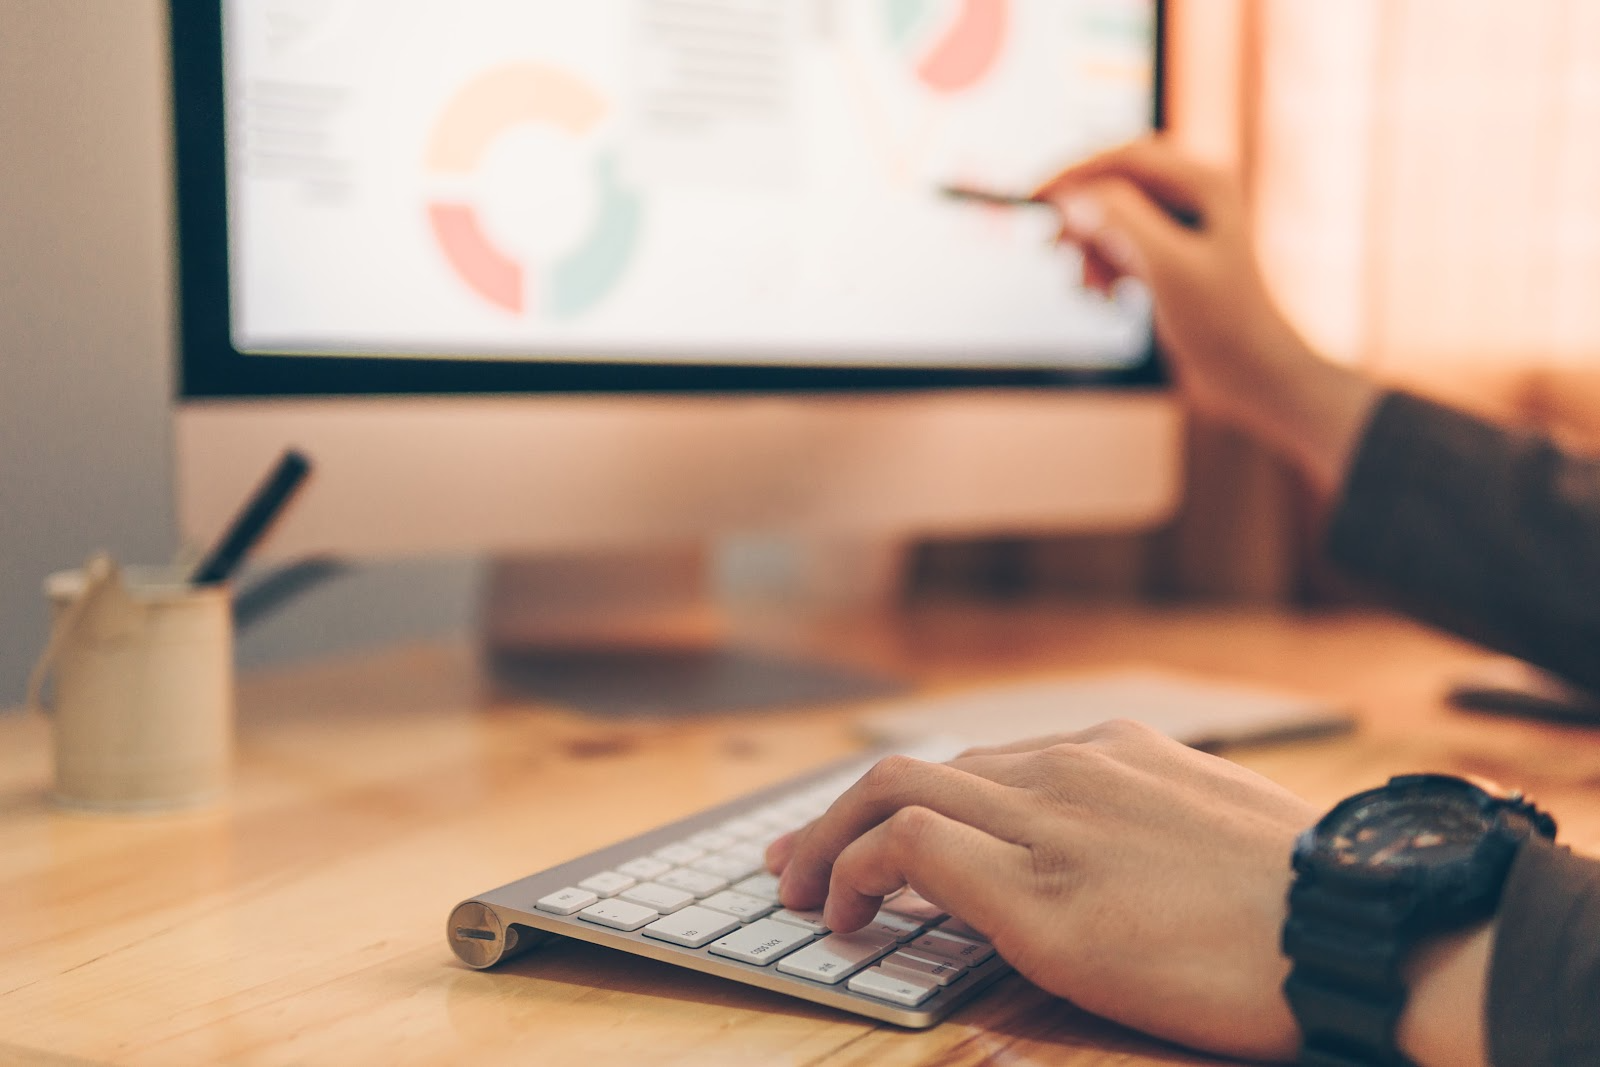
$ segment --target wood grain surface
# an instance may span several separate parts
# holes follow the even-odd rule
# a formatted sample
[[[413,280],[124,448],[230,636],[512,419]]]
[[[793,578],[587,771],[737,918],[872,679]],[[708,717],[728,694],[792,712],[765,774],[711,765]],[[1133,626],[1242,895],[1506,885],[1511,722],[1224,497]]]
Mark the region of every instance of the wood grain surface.
[[[243,679],[237,781],[226,804],[202,811],[139,817],[73,814],[49,806],[48,724],[37,717],[0,716],[0,1064],[212,1064],[731,1065],[1192,1064],[1218,1061],[1160,1044],[1089,1016],[1013,977],[935,1029],[912,1033],[586,944],[564,942],[484,973],[460,966],[445,945],[444,918],[457,900],[855,751],[854,708],[805,709],[660,721],[601,721],[494,695],[467,647],[414,647]],[[888,621],[752,627],[754,642],[900,675],[927,691],[1076,670],[1152,664],[1332,695],[1357,708],[1362,727],[1348,737],[1235,751],[1234,757],[1323,805],[1403,770],[1467,771],[1524,786],[1561,818],[1564,841],[1600,852],[1600,731],[1462,714],[1441,701],[1447,678],[1484,654],[1385,615],[1296,616],[1274,611],[985,610],[932,606]]]

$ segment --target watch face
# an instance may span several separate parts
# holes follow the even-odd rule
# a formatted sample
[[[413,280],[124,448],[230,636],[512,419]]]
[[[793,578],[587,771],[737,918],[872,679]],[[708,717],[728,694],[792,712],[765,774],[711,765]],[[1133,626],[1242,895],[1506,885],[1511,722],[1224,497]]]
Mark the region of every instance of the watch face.
[[[1375,870],[1446,865],[1469,857],[1492,825],[1493,816],[1482,811],[1469,797],[1456,791],[1429,791],[1376,795],[1352,807],[1326,829],[1325,850],[1341,866]]]

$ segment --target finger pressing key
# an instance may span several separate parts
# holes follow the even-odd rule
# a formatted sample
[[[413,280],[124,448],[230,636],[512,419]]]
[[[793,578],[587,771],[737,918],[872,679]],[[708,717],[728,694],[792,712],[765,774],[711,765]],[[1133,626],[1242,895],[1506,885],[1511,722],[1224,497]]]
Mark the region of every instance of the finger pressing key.
[[[1006,841],[1019,840],[1032,808],[1021,802],[1021,792],[944,764],[928,763],[902,756],[892,756],[880,761],[856,782],[818,820],[798,835],[780,881],[780,898],[786,907],[801,909],[817,908],[826,896],[832,867],[839,853],[864,834],[908,806],[920,806]]]
[[[798,836],[804,832],[806,828],[782,834],[768,845],[765,855],[766,869],[775,874],[781,874],[791,859]]]
[[[834,862],[823,918],[830,929],[847,933],[861,928],[875,919],[884,896],[908,884],[945,909],[968,917],[982,928],[1000,930],[1011,915],[1005,905],[1007,888],[1027,884],[1029,865],[1028,850],[925,808],[909,807],[854,841]]]

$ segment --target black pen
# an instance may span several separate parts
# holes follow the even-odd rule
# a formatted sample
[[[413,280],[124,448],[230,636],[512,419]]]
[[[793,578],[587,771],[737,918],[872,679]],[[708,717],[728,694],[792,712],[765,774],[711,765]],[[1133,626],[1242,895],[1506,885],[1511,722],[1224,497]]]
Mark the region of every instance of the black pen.
[[[995,206],[1018,207],[1034,206],[1051,207],[1049,201],[1036,199],[1024,195],[1004,193],[960,184],[939,185],[939,192],[947,198]]]
[[[257,489],[244,508],[235,518],[224,536],[206,556],[193,573],[191,583],[197,585],[217,584],[226,581],[279,516],[310,470],[310,462],[301,452],[291,449],[285,452],[273,470]]]
[[[1033,206],[1053,208],[1053,204],[1048,200],[1025,195],[1005,193],[958,184],[945,184],[938,187],[940,193],[947,198],[981,204],[1006,207],[1026,207]],[[1190,229],[1198,229],[1201,224],[1201,217],[1197,211],[1162,205],[1168,215],[1181,225]]]

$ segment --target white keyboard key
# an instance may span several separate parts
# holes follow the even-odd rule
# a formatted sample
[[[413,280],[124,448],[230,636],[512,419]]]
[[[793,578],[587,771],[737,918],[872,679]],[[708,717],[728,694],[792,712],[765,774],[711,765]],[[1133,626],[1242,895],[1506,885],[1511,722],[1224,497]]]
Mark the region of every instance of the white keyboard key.
[[[805,801],[819,814],[827,810],[842,793],[847,786],[840,786],[835,783],[825,783],[824,785],[814,788],[803,795]]]
[[[732,916],[700,906],[690,906],[663,917],[643,928],[642,935],[690,948],[698,948],[738,927],[740,922]]]
[[[780,832],[786,832],[803,824],[794,819],[792,815],[785,813],[779,806],[774,804],[750,812],[747,816],[750,820],[768,829]]]
[[[942,986],[947,985],[965,972],[966,968],[956,961],[934,957],[927,958],[902,950],[894,953],[883,959],[880,965],[883,970],[899,975],[903,972],[925,979],[930,979]]]
[[[635,930],[658,918],[660,914],[652,908],[612,898],[601,901],[586,908],[578,913],[579,918],[590,922],[620,930],[629,931]]]
[[[835,984],[850,974],[873,961],[896,945],[894,939],[864,931],[848,934],[832,934],[792,953],[779,962],[777,969],[782,972],[829,984]]]
[[[724,889],[728,886],[728,880],[708,873],[687,868],[678,867],[654,878],[657,883],[690,892],[697,897],[705,897]]]
[[[709,852],[722,850],[738,844],[738,838],[730,834],[716,830],[708,830],[691,836],[686,841],[691,845]]]
[[[782,909],[772,914],[771,918],[776,921],[785,923],[806,929],[817,935],[829,933],[829,928],[824,924],[821,911],[795,911],[787,909]]]
[[[744,813],[744,817],[755,824],[772,829],[779,829],[787,820],[778,810],[778,805],[766,805],[765,808],[753,808]]]
[[[830,804],[839,797],[862,777],[870,768],[870,764],[863,763],[832,777],[819,785],[816,790],[817,795],[825,798]]]
[[[790,803],[790,809],[797,813],[804,814],[809,821],[818,817],[827,810],[838,796],[833,792],[813,789],[797,795]]]
[[[741,839],[748,839],[764,833],[766,828],[759,823],[747,818],[736,818],[722,824],[718,829],[722,832]]]
[[[920,979],[902,971],[890,972],[880,968],[874,968],[856,974],[848,981],[848,987],[851,991],[908,1007],[915,1007],[925,1000],[941,987],[930,979]]]
[[[913,891],[906,891],[884,902],[883,908],[928,923],[944,918],[946,913]]]
[[[778,900],[778,877],[769,873],[759,873],[737,883],[732,887],[737,892],[775,902]]]
[[[968,966],[979,963],[993,955],[994,949],[987,942],[976,941],[943,932],[936,927],[907,943],[907,948],[918,954],[932,953],[940,957],[954,960]]]
[[[597,894],[583,889],[567,887],[540,898],[536,903],[536,907],[540,910],[560,915],[569,915],[595,903],[598,898]]]
[[[742,879],[760,870],[762,866],[761,861],[720,853],[703,857],[692,862],[689,866],[694,869],[723,878],[730,882]]]
[[[877,931],[902,942],[912,940],[926,928],[926,924],[920,920],[883,908],[866,929]]]
[[[673,865],[665,861],[650,856],[644,856],[617,866],[616,871],[640,881],[650,880],[672,869]]]
[[[753,870],[763,870],[765,866],[766,847],[750,842],[739,842],[721,851],[721,855],[743,859],[747,859],[755,865]]]
[[[939,925],[938,929],[942,932],[952,934],[972,940],[986,942],[990,941],[983,934],[958,918],[951,917]]]
[[[781,812],[802,826],[816,819],[826,810],[827,804],[818,804],[805,798],[798,798],[782,803],[779,807]]]
[[[764,917],[774,910],[775,905],[769,901],[733,890],[726,890],[707,897],[700,902],[701,906],[724,912],[742,921],[747,922]]]
[[[619,894],[618,898],[656,910],[664,915],[673,913],[693,903],[695,898],[691,893],[678,889],[652,882],[645,882],[637,885]]]
[[[655,857],[668,862],[676,866],[686,865],[702,857],[706,854],[705,850],[693,846],[684,842],[678,842],[658,849],[653,853]]]
[[[776,922],[770,919],[761,919],[747,925],[710,945],[708,951],[712,954],[764,966],[812,940],[814,935],[799,927]]]
[[[637,879],[617,872],[605,871],[578,882],[579,887],[603,897],[613,896],[636,884]]]

